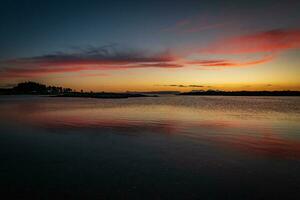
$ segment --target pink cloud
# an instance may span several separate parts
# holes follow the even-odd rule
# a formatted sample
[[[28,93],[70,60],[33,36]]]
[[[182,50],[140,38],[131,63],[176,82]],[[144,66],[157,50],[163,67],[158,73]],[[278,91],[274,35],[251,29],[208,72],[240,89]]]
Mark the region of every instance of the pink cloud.
[[[269,55],[271,56],[265,56],[262,58],[254,60],[246,61],[240,61],[221,59],[203,60],[196,60],[187,62],[187,64],[196,65],[206,67],[219,67],[223,68],[234,67],[240,67],[247,66],[256,65],[268,62],[274,59],[274,55]]]
[[[49,74],[64,73],[76,72],[98,70],[124,70],[128,69],[147,68],[178,68],[183,67],[183,65],[168,63],[138,63],[140,64],[122,65],[108,65],[110,64],[102,65],[101,64],[95,65],[81,65],[79,66],[75,64],[73,65],[69,64],[70,66],[64,67],[60,66],[46,67],[37,66],[33,66],[30,68],[27,67],[25,68],[20,67],[16,68],[6,68],[1,74],[0,72],[0,77],[5,77],[9,78],[16,77],[33,77],[45,75]],[[89,73],[89,76],[92,76],[92,73]]]
[[[247,35],[237,36],[220,40],[213,43],[207,47],[203,48],[200,52],[202,53],[219,54],[238,54],[253,53],[280,52],[292,49],[300,48],[300,29],[277,29],[275,30],[265,31]]]
[[[263,56],[259,59],[245,61],[221,59],[185,61],[180,57],[172,55],[167,52],[163,52],[156,54],[147,54],[142,51],[135,51],[137,52],[127,51],[115,52],[110,49],[98,48],[86,50],[82,50],[76,53],[63,53],[46,55],[28,58],[23,58],[4,61],[0,61],[0,65],[5,66],[0,73],[0,78],[27,77],[35,77],[49,74],[101,70],[121,70],[143,68],[162,68],[166,69],[181,68],[190,65],[202,66],[202,69],[238,67],[247,66],[251,66],[269,62],[273,60],[278,53],[288,50],[300,48],[300,29],[279,29],[228,38],[214,42],[196,53],[221,54],[239,54],[268,53],[269,56]],[[184,28],[185,31],[195,31],[192,29],[188,29],[192,24],[188,19],[177,23],[176,27]],[[202,29],[218,27],[224,24],[216,24],[208,25]],[[194,30],[201,30],[201,27]]]
[[[92,51],[85,51],[77,53],[63,53],[48,55],[34,57],[9,60],[0,62],[1,65],[10,66],[8,67],[4,67],[0,74],[0,78],[25,77],[32,77],[41,76],[49,74],[73,72],[104,70],[121,70],[141,68],[178,68],[183,66],[176,63],[179,58],[164,52],[152,55],[148,55],[142,52],[110,52],[96,49]]]
[[[237,55],[241,54],[248,55],[255,54],[270,55],[272,56],[264,56],[260,59],[249,61],[239,61],[219,59],[213,60],[204,60],[192,61],[188,63],[191,64],[200,65],[206,67],[235,67],[255,65],[264,63],[272,61],[275,57],[277,55],[281,52],[293,49],[300,49],[300,29],[276,29],[272,30],[243,35],[218,40],[199,50],[198,53],[213,54]]]

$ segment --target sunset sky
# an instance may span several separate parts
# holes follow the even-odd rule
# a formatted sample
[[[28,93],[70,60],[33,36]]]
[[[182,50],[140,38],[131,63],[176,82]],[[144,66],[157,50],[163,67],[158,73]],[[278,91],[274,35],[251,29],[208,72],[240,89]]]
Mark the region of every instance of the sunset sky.
[[[170,90],[182,91],[215,89],[226,90],[300,90],[300,0],[275,0],[271,1],[263,0],[243,1],[185,0],[136,1],[114,0],[107,1],[95,0],[70,1],[56,0],[47,1],[35,0],[2,0],[0,8],[0,87],[10,87],[21,81],[31,80],[47,84],[74,88],[78,90],[92,91],[147,91]]]

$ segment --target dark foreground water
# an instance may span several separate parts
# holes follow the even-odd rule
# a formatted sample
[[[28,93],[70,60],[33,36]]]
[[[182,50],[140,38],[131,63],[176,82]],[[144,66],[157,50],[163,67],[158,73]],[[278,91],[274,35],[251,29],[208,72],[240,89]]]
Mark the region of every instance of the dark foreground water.
[[[100,99],[60,98],[20,96],[1,96],[0,101],[0,182],[0,199],[124,199],[300,199],[300,97],[175,97],[120,99],[106,100]]]

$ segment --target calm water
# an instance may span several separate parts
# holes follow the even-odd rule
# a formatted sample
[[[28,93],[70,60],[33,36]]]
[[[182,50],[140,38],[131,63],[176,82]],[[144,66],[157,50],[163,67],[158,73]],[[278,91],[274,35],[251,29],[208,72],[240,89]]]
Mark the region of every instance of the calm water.
[[[157,98],[140,98],[115,100],[70,98],[60,98],[21,96],[1,96],[0,101],[0,189],[3,191],[0,195],[8,194],[12,197],[38,199],[72,199],[76,198],[91,199],[300,199],[300,97],[183,97],[169,96]]]

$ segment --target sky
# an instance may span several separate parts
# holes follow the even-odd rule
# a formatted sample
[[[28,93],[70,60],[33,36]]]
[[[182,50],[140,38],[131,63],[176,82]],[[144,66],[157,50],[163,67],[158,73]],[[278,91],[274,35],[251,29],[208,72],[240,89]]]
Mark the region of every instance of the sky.
[[[0,87],[10,87],[20,82],[27,81],[36,81],[46,84],[73,88],[77,90],[92,91],[156,91],[168,90],[183,91],[216,89],[221,90],[300,90],[300,0],[262,0],[242,1],[190,0],[139,1],[111,0],[107,1],[95,0],[50,0],[2,0],[0,8]]]

